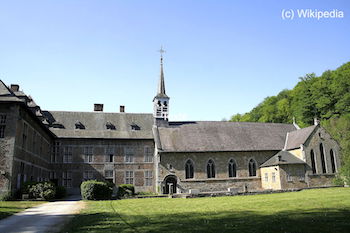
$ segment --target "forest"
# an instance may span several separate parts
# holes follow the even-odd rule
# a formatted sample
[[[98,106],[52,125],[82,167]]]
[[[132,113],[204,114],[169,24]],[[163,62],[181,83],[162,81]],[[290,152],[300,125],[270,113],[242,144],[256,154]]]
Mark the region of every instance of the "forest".
[[[249,112],[242,114],[234,114],[229,121],[254,122],[288,123],[292,123],[294,118],[299,127],[306,127],[313,124],[314,117],[321,121],[321,125],[339,142],[341,149],[342,167],[337,180],[339,182],[345,182],[350,185],[350,61],[335,70],[327,70],[320,76],[316,76],[314,73],[308,74],[301,78],[294,88],[290,90],[286,89],[281,91],[278,95],[267,97],[259,104]]]

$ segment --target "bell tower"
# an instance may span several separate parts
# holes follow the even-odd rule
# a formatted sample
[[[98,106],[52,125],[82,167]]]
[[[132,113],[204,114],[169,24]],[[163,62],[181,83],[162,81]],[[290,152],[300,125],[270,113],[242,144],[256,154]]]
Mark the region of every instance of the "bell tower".
[[[160,76],[157,93],[153,100],[154,111],[153,114],[154,117],[156,122],[159,121],[168,121],[169,107],[169,100],[170,98],[166,95],[164,78],[163,65],[163,54],[165,51],[161,48],[159,51],[161,55],[160,60]]]

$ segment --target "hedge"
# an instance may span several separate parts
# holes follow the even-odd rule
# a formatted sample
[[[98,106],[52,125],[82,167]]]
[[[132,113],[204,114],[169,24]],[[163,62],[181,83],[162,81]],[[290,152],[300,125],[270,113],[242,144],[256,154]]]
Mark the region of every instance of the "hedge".
[[[82,182],[81,187],[80,185],[82,199],[87,200],[102,200],[111,199],[112,194],[113,190],[107,183],[99,181],[93,180],[90,180]]]
[[[135,189],[133,185],[131,184],[122,184],[118,186],[118,190],[117,195],[118,198],[123,198],[131,196],[134,196],[135,194]]]

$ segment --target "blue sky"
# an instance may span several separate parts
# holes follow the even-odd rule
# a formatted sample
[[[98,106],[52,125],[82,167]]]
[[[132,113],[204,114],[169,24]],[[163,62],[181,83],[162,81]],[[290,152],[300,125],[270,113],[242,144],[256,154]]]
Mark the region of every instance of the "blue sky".
[[[286,88],[290,89],[298,82],[298,78],[312,72],[318,75],[328,69],[334,69],[350,60],[350,2],[346,0],[320,1],[313,0],[307,1],[249,1],[245,0],[231,1],[215,0],[131,1],[84,0],[66,1],[0,1],[0,78],[7,84],[18,83],[44,110],[92,111],[94,103],[103,103],[106,112],[119,112],[119,105],[126,105],[126,112],[152,112],[152,100],[156,92],[159,75],[159,48],[162,44],[167,52],[164,56],[164,67],[167,93],[170,97],[170,120],[221,120],[234,114],[247,112],[261,102],[265,97],[273,95]],[[327,11],[335,9],[345,12],[343,18],[324,19],[296,18],[292,20],[282,20],[281,13],[283,9],[309,9]]]

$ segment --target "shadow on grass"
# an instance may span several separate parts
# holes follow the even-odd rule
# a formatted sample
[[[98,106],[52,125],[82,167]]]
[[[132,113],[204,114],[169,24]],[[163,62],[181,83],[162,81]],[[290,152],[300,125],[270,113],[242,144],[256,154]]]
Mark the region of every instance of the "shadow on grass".
[[[271,215],[262,215],[256,212],[249,211],[239,212],[205,212],[200,214],[196,212],[183,214],[177,214],[157,215],[153,214],[145,215],[129,214],[131,215],[120,214],[117,212],[109,212],[89,214],[81,214],[74,218],[72,222],[61,232],[159,232],[223,232],[259,232],[257,233],[269,232],[349,232],[350,228],[350,210],[340,209],[313,209],[306,212],[292,211],[279,212]]]

